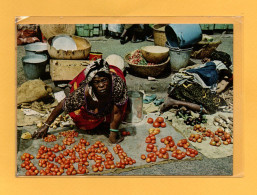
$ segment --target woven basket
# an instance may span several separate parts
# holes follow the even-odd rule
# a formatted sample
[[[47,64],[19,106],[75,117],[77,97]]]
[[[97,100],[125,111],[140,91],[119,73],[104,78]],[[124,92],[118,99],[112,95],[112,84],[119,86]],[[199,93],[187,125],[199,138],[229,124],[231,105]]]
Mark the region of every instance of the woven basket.
[[[40,24],[40,29],[45,38],[47,39],[51,38],[50,37],[62,34],[70,35],[74,35],[75,33],[75,24]]]
[[[167,41],[165,33],[165,26],[167,25],[163,24],[155,24],[153,27],[153,28],[154,44],[160,46],[165,46],[166,41]]]
[[[132,71],[139,75],[139,76],[146,77],[150,76],[151,77],[156,77],[160,75],[165,69],[167,65],[170,61],[170,57],[163,63],[155,65],[141,65],[131,64],[129,61],[129,57],[130,53],[127,53],[125,57],[125,62],[128,64]]]
[[[221,43],[221,41],[209,42],[208,42],[201,41],[196,44],[195,45],[193,51],[191,55],[192,58],[201,59],[208,57],[212,54],[212,52],[216,50],[216,49]]]

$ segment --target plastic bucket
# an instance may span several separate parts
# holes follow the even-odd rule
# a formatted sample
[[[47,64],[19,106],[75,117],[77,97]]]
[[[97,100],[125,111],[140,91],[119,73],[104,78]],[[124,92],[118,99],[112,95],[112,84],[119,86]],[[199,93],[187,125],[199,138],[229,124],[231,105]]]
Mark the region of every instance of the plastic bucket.
[[[201,28],[199,24],[170,24],[165,27],[165,32],[167,40],[170,46],[175,47],[182,48],[186,48],[190,47],[194,44],[202,40],[202,32]]]
[[[169,49],[170,60],[171,68],[172,71],[177,71],[182,68],[186,67],[190,59],[190,58],[193,48],[189,48],[183,49],[171,47],[166,43],[166,47],[170,48]]]
[[[39,54],[47,54],[47,43],[37,42],[35,43],[25,45],[26,56],[30,55]]]
[[[33,55],[29,55],[22,58],[23,67],[26,78],[30,80],[37,79],[41,77],[42,77],[45,72],[45,70],[47,62],[47,55],[35,54]]]
[[[128,103],[127,108],[126,115],[124,119],[124,122],[133,123],[137,123],[143,120],[143,94],[142,92],[134,91],[128,91]]]
[[[90,52],[89,55],[89,60],[93,60],[94,61],[99,59],[103,59],[102,58],[103,53],[99,52]]]

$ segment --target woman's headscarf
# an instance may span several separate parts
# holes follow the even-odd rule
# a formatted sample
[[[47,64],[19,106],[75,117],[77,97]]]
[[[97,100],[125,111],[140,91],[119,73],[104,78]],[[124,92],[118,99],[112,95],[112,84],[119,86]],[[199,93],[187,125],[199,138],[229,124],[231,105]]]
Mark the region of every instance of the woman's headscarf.
[[[102,72],[108,75],[110,75],[110,73],[109,64],[104,60],[102,58],[91,63],[90,64],[84,71],[85,78],[85,82],[88,84],[89,92],[89,93],[94,101],[98,101],[98,100],[94,93],[90,84],[90,83],[95,76],[99,73]]]

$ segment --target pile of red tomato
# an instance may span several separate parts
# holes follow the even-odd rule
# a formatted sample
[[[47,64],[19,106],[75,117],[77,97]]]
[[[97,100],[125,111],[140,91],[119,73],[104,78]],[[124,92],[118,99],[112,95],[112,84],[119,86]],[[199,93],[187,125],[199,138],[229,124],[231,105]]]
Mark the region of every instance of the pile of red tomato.
[[[34,156],[28,153],[24,153],[21,157],[21,159],[23,162],[21,165],[21,167],[26,169],[27,170],[26,175],[27,176],[33,176],[38,174],[39,172],[36,166],[34,166],[34,164],[30,161],[35,158],[34,157]]]
[[[153,118],[149,118],[147,119],[147,123],[152,124],[153,124],[153,127],[158,128],[160,127],[165,128],[166,127],[166,123],[164,122],[164,118],[162,117],[157,117],[155,121],[154,122]]]
[[[57,140],[55,135],[46,135],[48,136],[44,138],[44,141],[47,142],[53,142]]]
[[[97,141],[89,147],[90,143],[83,138],[79,140],[79,143],[73,146],[69,149],[66,148],[66,144],[69,145],[69,143],[64,143],[63,145],[55,144],[54,147],[49,148],[41,144],[36,157],[38,160],[38,166],[42,168],[41,170],[36,169],[38,168],[30,161],[35,158],[32,154],[25,153],[21,156],[21,160],[24,161],[21,165],[21,167],[27,169],[26,175],[29,176],[37,175],[39,174],[43,176],[61,175],[65,173],[68,175],[86,174],[89,173],[89,160],[93,161],[92,170],[94,172],[101,172],[105,169],[124,168],[128,165],[132,165],[136,163],[136,161],[127,155],[127,154],[119,144],[118,144],[113,148],[115,153],[116,153],[121,161],[114,163],[114,157],[107,147],[101,141]],[[65,136],[64,140],[71,144],[75,142],[75,137],[78,136],[77,132],[71,131],[59,133],[61,136]],[[57,155],[58,151],[60,153]],[[77,163],[77,166],[74,164]]]
[[[142,160],[146,160],[147,163],[154,162],[156,162],[157,158],[164,159],[169,159],[169,153],[167,152],[171,151],[172,152],[171,157],[173,157],[179,160],[183,159],[186,155],[190,157],[194,157],[199,153],[195,150],[190,148],[188,148],[190,144],[188,143],[186,139],[179,140],[177,144],[178,145],[176,145],[174,140],[173,140],[172,136],[168,136],[160,139],[160,142],[165,144],[166,147],[164,148],[160,148],[159,151],[156,145],[155,146],[156,140],[155,135],[151,134],[146,138],[145,142],[147,143],[146,150],[148,153],[147,155],[143,154],[141,154],[141,158]],[[179,149],[176,148],[178,147],[183,147],[188,153],[184,152]],[[192,152],[192,155],[189,155],[191,154]]]
[[[127,165],[132,165],[136,163],[136,160],[131,158],[131,157],[128,156],[126,152],[125,153],[123,149],[118,143],[113,149],[116,154],[118,154],[120,161],[121,162],[116,162],[116,167],[118,168],[122,168],[123,170],[126,166]]]
[[[130,132],[125,130],[120,133],[124,136],[129,136],[130,134]]]

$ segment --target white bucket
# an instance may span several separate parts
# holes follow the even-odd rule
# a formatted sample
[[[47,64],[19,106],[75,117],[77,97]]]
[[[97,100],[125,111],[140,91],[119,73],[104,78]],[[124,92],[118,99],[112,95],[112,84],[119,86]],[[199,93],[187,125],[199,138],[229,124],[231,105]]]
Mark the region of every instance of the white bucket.
[[[170,60],[171,66],[171,70],[174,71],[178,71],[178,70],[187,66],[189,62],[192,51],[193,48],[189,48],[183,49],[171,47],[166,43],[166,47],[170,48],[169,49]]]

